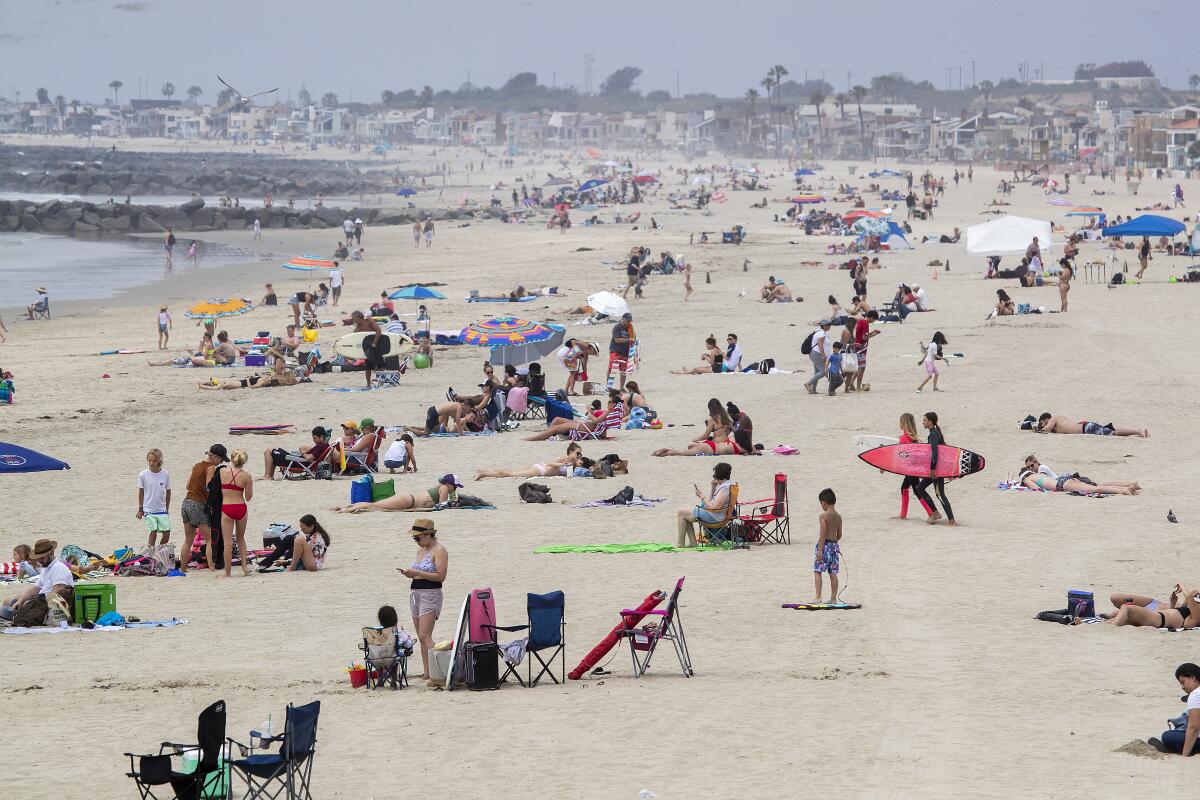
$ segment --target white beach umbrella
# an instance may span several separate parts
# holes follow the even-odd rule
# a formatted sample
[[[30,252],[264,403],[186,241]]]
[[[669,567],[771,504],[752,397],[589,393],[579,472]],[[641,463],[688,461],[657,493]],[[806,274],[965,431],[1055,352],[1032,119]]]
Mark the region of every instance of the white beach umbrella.
[[[587,299],[587,304],[597,313],[612,317],[618,317],[630,311],[628,304],[624,298],[607,291],[603,291],[590,295]]]
[[[711,184],[713,181],[709,175],[699,174],[693,177],[690,182],[692,185]]]
[[[1041,250],[1048,251],[1053,247],[1051,222],[1014,216],[1005,216],[995,220],[969,227],[967,231],[967,252],[971,255],[1001,255],[1025,252],[1034,237],[1038,237]]]

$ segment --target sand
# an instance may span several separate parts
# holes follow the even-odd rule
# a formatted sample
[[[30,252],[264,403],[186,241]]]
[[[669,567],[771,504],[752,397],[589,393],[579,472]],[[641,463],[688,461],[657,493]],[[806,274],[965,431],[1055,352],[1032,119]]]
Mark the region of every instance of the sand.
[[[268,523],[314,512],[333,535],[327,570],[316,574],[116,580],[120,610],[146,619],[187,617],[190,625],[157,631],[0,638],[0,680],[15,735],[5,787],[15,797],[128,797],[123,752],[194,737],[196,714],[217,697],[228,701],[230,734],[242,740],[270,714],[279,726],[287,702],[322,701],[314,791],[321,798],[462,797],[634,797],[645,787],[662,797],[787,797],[825,792],[854,797],[1110,797],[1189,788],[1179,761],[1158,761],[1130,741],[1156,735],[1180,709],[1173,668],[1196,657],[1194,634],[1037,623],[1037,611],[1064,606],[1068,588],[1166,595],[1175,581],[1191,582],[1186,549],[1200,511],[1193,494],[1197,379],[1190,335],[1199,315],[1188,286],[1165,283],[1187,260],[1157,256],[1144,284],[1113,289],[1076,280],[1069,313],[984,321],[999,286],[1021,301],[1057,309],[1056,288],[1014,289],[1015,281],[986,281],[962,242],[885,255],[869,286],[872,301],[888,300],[899,280],[922,283],[937,311],[884,327],[872,345],[867,394],[809,397],[802,389],[810,364],[799,348],[830,294],[849,300],[848,273],[796,266],[823,256],[825,241],[769,221],[787,207],[747,208],[763,194],[735,192],[710,215],[668,211],[662,193],[641,210],[666,226],[656,233],[615,225],[551,233],[536,225],[441,223],[433,249],[413,249],[408,227],[367,229],[368,262],[349,265],[342,310],[365,306],[384,288],[417,280],[445,282],[449,300],[432,306],[435,328],[454,328],[507,307],[466,305],[466,293],[557,284],[568,295],[513,307],[522,316],[559,322],[589,294],[625,279],[607,265],[637,244],[685,254],[695,265],[695,296],[684,304],[681,277],[653,277],[633,312],[646,357],[636,378],[669,429],[622,432],[614,443],[585,445],[592,457],[615,451],[632,462],[627,481],[546,480],[560,504],[607,497],[626,484],[669,501],[655,509],[589,509],[522,505],[513,479],[467,484],[499,509],[434,515],[450,557],[446,609],[435,638],[451,637],[456,606],[471,587],[493,587],[502,623],[522,623],[525,593],[563,589],[567,599],[568,670],[617,620],[616,612],[687,575],[681,605],[696,676],[682,678],[669,650],[660,651],[647,678],[634,680],[625,649],[614,655],[605,678],[488,693],[350,690],[345,670],[379,604],[406,609],[407,583],[395,570],[412,562],[408,514],[334,515],[326,509],[348,500],[349,481],[256,484],[249,529],[252,543]],[[399,389],[332,394],[327,387],[361,385],[361,374],[322,375],[310,386],[251,392],[200,392],[206,371],[146,367],[147,356],[100,357],[102,348],[155,348],[154,311],[163,302],[176,314],[172,346],[195,344],[199,330],[181,316],[185,305],[214,293],[255,297],[269,279],[283,296],[311,283],[273,262],[192,273],[180,261],[172,277],[102,304],[62,305],[50,323],[9,322],[0,364],[16,373],[18,405],[0,409],[5,437],[69,460],[71,473],[5,477],[3,547],[45,536],[102,551],[145,542],[135,511],[135,480],[147,448],[160,447],[177,486],[173,523],[188,470],[214,441],[246,448],[260,470],[263,448],[304,444],[310,426],[370,416],[385,424],[419,423],[427,405],[478,382],[483,352],[467,346],[438,351],[434,369],[408,373]],[[741,404],[764,445],[792,444],[797,457],[730,458],[744,498],[766,497],[777,471],[790,478],[792,544],[725,553],[534,556],[539,544],[673,540],[675,509],[692,505],[692,482],[704,483],[716,460],[656,459],[648,453],[698,435],[711,396]],[[869,469],[854,456],[854,434],[895,435],[900,412],[938,411],[948,440],[986,455],[986,472],[949,485],[958,528],[896,520],[898,478]],[[477,467],[519,468],[563,452],[563,442],[530,443],[510,435],[418,442],[419,475],[396,477],[398,491],[421,491],[446,471],[470,477]],[[779,605],[811,597],[818,490],[834,487],[845,522],[843,597],[865,607],[844,614],[785,611]],[[1142,496],[1096,499],[996,491],[1031,452],[1059,471],[1143,482]],[[769,356],[793,375],[673,376],[668,370],[697,363],[705,335],[738,332],[748,362]],[[915,223],[916,237],[980,222],[999,175],[977,167],[973,185],[949,186],[934,222]],[[1019,418],[1045,411],[1150,428],[1153,438],[1039,437],[1016,430]],[[919,343],[937,329],[965,356],[943,371],[940,393],[917,396]],[[1141,196],[1092,197],[1096,178],[1069,196],[1119,214],[1166,197],[1173,182],[1145,181]],[[329,250],[336,232],[264,232],[263,250],[286,254]],[[236,338],[284,327],[286,308],[256,310],[225,325]],[[1012,195],[1012,213],[1066,221],[1040,191],[1023,184]],[[741,223],[751,231],[745,246],[688,246],[688,236]],[[302,434],[283,438],[225,436],[229,424],[296,422]],[[784,277],[804,303],[764,306],[756,297],[768,274]],[[605,343],[607,327],[569,329]],[[785,198],[791,180],[779,178],[766,196]],[[248,232],[201,237],[245,244]],[[930,281],[930,259],[952,264]],[[828,163],[828,175],[846,179],[845,165]],[[516,170],[483,173],[511,184]],[[1089,243],[1081,261],[1108,253]],[[553,162],[534,165],[539,184]]]

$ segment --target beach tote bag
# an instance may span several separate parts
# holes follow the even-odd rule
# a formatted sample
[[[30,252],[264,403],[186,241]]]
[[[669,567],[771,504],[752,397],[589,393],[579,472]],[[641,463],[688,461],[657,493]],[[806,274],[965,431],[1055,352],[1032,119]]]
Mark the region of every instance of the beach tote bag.
[[[368,502],[373,502],[373,480],[371,475],[367,474],[360,477],[354,480],[351,485],[350,500],[351,503]]]
[[[385,498],[395,496],[394,478],[386,481],[373,482],[370,484],[371,488],[371,497],[372,501],[378,501]]]

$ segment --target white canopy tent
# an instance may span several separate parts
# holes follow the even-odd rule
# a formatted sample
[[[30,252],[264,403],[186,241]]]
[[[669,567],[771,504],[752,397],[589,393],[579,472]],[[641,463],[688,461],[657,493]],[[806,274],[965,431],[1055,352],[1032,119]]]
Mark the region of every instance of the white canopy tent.
[[[1053,249],[1051,222],[1014,216],[1005,216],[988,222],[968,227],[967,232],[967,254],[985,256],[1024,253],[1034,237],[1038,237],[1040,249],[1045,253]]]

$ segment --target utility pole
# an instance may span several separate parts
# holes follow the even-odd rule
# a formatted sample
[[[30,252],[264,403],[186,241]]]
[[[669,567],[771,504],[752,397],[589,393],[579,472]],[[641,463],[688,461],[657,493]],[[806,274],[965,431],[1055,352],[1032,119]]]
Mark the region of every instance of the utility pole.
[[[851,72],[847,70],[847,91],[850,91],[852,87]]]
[[[972,59],[971,64],[971,84],[973,89],[977,87],[976,78],[975,65],[976,67],[976,61]]]
[[[556,72],[552,72],[552,89],[556,89]]]
[[[591,53],[586,53],[584,57],[584,95],[592,95],[592,84],[595,56]]]
[[[958,88],[960,92],[962,89],[962,68],[960,65],[958,68]]]
[[[947,67],[948,75],[948,87],[947,85],[948,90],[952,90],[953,88],[952,75],[953,71],[953,67]]]
[[[680,77],[680,71],[676,69],[676,99],[679,99],[681,97],[680,84],[681,86]]]

